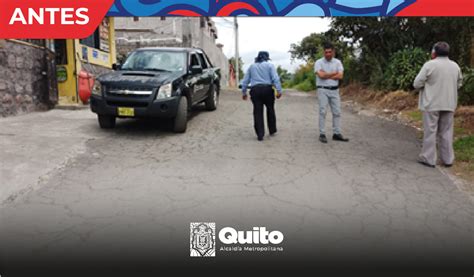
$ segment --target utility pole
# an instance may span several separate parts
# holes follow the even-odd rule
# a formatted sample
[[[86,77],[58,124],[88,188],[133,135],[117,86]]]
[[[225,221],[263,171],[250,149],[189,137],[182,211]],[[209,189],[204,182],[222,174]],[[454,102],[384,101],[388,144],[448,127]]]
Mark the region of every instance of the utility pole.
[[[234,25],[235,43],[235,68],[236,82],[236,86],[238,87],[240,83],[239,68],[239,45],[238,26],[237,17],[234,17]]]

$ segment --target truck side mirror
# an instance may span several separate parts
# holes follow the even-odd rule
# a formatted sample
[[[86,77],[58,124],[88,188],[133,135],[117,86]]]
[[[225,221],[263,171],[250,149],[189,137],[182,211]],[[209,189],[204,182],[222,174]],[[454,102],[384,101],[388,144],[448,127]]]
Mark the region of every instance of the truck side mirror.
[[[190,70],[191,74],[195,75],[200,74],[204,73],[203,72],[203,71],[202,67],[198,65],[193,65],[195,66],[192,66]]]
[[[121,69],[121,64],[117,63],[115,63],[112,65],[112,69],[116,71]]]

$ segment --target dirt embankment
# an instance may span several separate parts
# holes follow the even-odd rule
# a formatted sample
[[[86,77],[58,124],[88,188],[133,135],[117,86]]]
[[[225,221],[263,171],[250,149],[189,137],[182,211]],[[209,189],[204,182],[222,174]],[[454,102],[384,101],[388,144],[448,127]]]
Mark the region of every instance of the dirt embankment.
[[[418,129],[420,140],[422,137],[422,114],[418,108],[418,94],[404,91],[383,92],[369,89],[357,84],[352,84],[341,89],[341,95],[344,101],[350,105],[352,109],[360,114],[379,116],[400,122]],[[468,186],[470,191],[474,191],[474,106],[460,106],[455,113],[455,126],[454,130],[455,142],[455,149],[457,160],[454,167],[448,170],[450,174],[458,176],[469,182]]]
[[[350,101],[364,109],[367,109],[377,114],[384,114],[389,117],[396,117],[400,120],[406,122],[410,122],[417,126],[421,126],[422,115],[418,108],[418,95],[414,93],[403,91],[383,92],[369,89],[357,84],[352,84],[341,89],[342,98],[346,101]],[[456,136],[473,135],[474,133],[474,106],[462,106],[457,109],[455,116],[456,118],[456,127],[459,132],[462,128],[462,133],[457,132]]]

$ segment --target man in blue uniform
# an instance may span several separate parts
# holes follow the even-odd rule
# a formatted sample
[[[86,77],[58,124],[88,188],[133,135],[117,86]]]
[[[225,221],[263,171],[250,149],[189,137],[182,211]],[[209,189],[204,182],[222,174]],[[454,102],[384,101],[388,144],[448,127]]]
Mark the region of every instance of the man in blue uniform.
[[[332,44],[328,43],[324,45],[324,57],[316,61],[314,69],[317,79],[317,88],[319,103],[319,121],[320,137],[319,139],[323,144],[328,142],[325,131],[325,125],[327,108],[328,104],[331,108],[333,119],[333,140],[345,142],[349,141],[348,139],[343,137],[341,133],[341,126],[340,122],[341,118],[341,105],[339,91],[339,81],[342,80],[344,70],[341,61],[334,57],[335,51]]]
[[[250,94],[254,109],[253,111],[254,119],[254,127],[259,141],[262,141],[265,134],[264,117],[264,106],[266,107],[268,128],[269,128],[270,135],[274,135],[277,131],[276,118],[274,106],[275,100],[275,94],[273,88],[275,85],[277,92],[276,97],[277,99],[281,98],[282,92],[281,82],[274,65],[268,62],[270,59],[269,53],[265,51],[260,51],[255,61],[255,63],[250,66],[242,82],[242,95],[243,100],[248,100],[247,91],[248,86],[251,85]]]

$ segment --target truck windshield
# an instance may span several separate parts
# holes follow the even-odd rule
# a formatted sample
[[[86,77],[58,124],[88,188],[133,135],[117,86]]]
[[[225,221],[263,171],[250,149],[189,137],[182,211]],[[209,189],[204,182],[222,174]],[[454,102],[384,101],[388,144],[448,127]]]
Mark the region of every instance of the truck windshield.
[[[121,69],[123,70],[144,71],[158,71],[177,72],[181,72],[185,69],[186,61],[186,54],[183,52],[171,52],[162,51],[150,50],[148,51],[137,51],[132,53],[127,59],[123,65]]]

